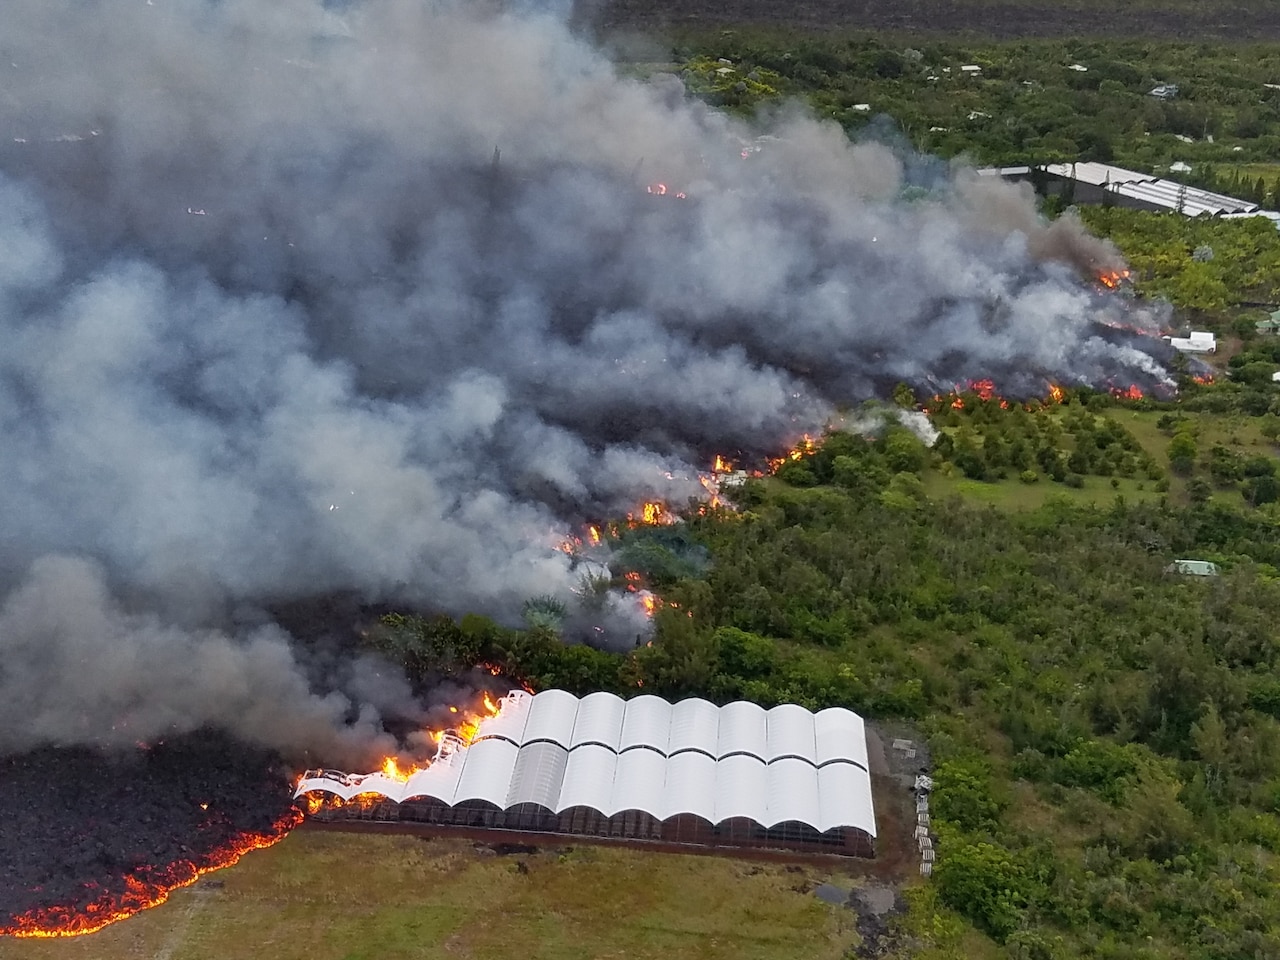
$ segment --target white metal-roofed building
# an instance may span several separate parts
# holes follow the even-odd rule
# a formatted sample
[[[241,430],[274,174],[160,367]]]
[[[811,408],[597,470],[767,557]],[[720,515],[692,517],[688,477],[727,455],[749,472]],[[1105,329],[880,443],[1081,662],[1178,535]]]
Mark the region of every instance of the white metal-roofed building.
[[[876,830],[864,723],[857,714],[837,707],[814,713],[791,703],[768,709],[743,701],[721,707],[694,697],[674,704],[650,695],[624,700],[606,692],[580,698],[554,689],[533,695],[518,690],[504,697],[499,714],[481,722],[473,742],[402,781],[379,773],[362,777],[310,770],[299,783],[295,796],[317,792],[363,801],[327,814],[380,819],[724,846],[765,846],[872,856]]]
[[[1246,214],[1258,211],[1257,204],[1136,171],[1096,162],[1047,164],[1041,169],[1050,181],[1073,184],[1073,200],[1085,203],[1109,202],[1124,207],[1159,212],[1178,212],[1188,216]]]

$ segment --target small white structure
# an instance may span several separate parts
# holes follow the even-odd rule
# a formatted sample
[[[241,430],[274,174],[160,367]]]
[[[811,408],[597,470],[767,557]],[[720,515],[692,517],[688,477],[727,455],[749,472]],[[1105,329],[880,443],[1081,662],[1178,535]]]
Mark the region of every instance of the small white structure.
[[[869,112],[872,106],[868,103],[860,103],[852,105],[852,110],[859,112]]]
[[[1067,69],[1077,72],[1087,72],[1088,68],[1085,66],[1077,63],[1069,65]]]
[[[966,75],[971,76],[977,75],[981,73],[982,69],[980,65],[974,65],[963,65],[959,67],[960,71]]]
[[[1185,353],[1216,353],[1216,339],[1212,332],[1193,331],[1185,338],[1167,336],[1163,338],[1175,349]]]
[[[1176,161],[1170,165],[1169,169],[1171,172],[1182,173],[1188,173],[1194,170],[1192,166],[1183,161]]]
[[[1218,565],[1210,561],[1190,559],[1178,559],[1164,569],[1166,573],[1174,573],[1189,576],[1217,576],[1221,573]]]
[[[1273,383],[1280,383],[1280,371],[1276,371],[1278,372],[1273,373],[1271,378]]]

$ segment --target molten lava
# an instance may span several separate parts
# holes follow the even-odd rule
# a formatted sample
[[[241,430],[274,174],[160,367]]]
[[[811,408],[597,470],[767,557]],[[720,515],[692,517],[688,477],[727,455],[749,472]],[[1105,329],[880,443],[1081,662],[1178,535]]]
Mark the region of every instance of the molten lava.
[[[96,932],[111,924],[128,918],[141,911],[165,902],[172,891],[195,883],[202,875],[234,864],[247,852],[272,846],[303,820],[303,814],[295,809],[280,818],[265,831],[245,833],[195,860],[183,860],[162,866],[146,865],[134,868],[124,879],[125,891],[118,893],[102,892],[82,905],[41,907],[16,916],[8,927],[0,927],[0,934],[23,938],[48,938],[80,936]],[[85,892],[91,892],[97,885],[88,885]]]

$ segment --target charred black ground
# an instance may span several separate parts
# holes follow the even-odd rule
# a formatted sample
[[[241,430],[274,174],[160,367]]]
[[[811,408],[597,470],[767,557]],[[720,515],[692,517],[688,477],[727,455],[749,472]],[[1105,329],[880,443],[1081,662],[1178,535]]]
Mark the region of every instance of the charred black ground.
[[[292,808],[289,775],[276,756],[213,732],[203,731],[146,748],[106,755],[87,748],[46,749],[0,759],[0,893],[0,929],[27,911],[47,907],[84,906],[105,894],[122,895],[130,874],[186,860],[197,863],[247,832],[266,831]]]

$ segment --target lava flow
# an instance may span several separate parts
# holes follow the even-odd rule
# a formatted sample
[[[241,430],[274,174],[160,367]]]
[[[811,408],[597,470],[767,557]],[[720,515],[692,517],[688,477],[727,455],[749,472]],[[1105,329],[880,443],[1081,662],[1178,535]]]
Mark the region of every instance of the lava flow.
[[[289,774],[275,753],[240,742],[215,730],[203,729],[186,734],[176,734],[138,750],[109,752],[87,747],[50,747],[0,758],[0,865],[0,935],[16,937],[68,937],[88,934],[165,901],[173,890],[194,883],[201,875],[234,863],[248,851],[271,846],[302,819],[288,792]]]
[[[235,864],[245,853],[274,845],[304,818],[296,808],[280,818],[267,831],[246,833],[202,856],[198,861],[182,860],[161,866],[145,865],[135,868],[124,878],[125,890],[120,893],[101,892],[87,902],[72,906],[62,905],[37,908],[14,917],[10,925],[0,928],[0,934],[22,938],[65,938],[94,933],[113,923],[126,919],[144,910],[166,902],[172,891],[195,883],[202,875]]]

